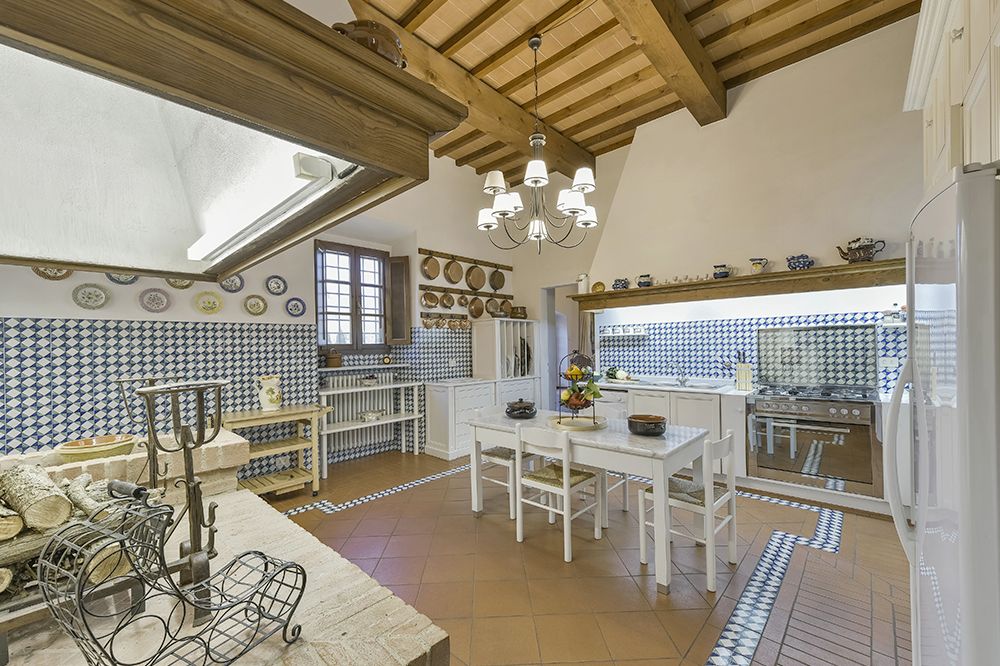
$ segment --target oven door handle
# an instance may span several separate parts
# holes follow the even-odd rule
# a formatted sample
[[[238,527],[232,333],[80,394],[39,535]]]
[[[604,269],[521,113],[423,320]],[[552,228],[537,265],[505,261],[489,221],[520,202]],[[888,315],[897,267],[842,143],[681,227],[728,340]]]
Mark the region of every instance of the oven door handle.
[[[898,424],[901,410],[902,398],[906,384],[912,382],[912,361],[908,357],[901,370],[892,394],[885,423],[885,440],[883,444],[883,453],[884,487],[895,527],[907,557],[912,565],[916,552],[916,531],[910,522],[902,498],[898,464]]]

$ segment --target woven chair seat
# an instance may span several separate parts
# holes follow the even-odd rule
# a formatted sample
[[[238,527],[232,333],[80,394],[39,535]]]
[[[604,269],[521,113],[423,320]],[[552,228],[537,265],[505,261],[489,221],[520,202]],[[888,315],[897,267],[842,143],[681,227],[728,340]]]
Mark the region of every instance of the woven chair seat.
[[[675,477],[670,477],[668,485],[668,494],[671,499],[704,506],[705,500],[705,490],[702,484],[687,479]],[[725,484],[715,482],[716,496],[717,497],[726,492],[727,488]],[[645,492],[652,494],[653,490],[651,485]]]
[[[554,464],[545,466],[537,470],[528,472],[523,475],[523,479],[557,487],[561,487],[563,483],[563,466]],[[575,486],[587,480],[596,477],[595,473],[570,467],[570,485]]]

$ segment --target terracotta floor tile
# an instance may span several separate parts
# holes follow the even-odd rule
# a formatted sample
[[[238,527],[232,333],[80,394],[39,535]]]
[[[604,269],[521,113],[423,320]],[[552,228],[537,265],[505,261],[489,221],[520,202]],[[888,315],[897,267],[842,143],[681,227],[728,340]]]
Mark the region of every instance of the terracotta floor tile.
[[[477,619],[473,621],[471,645],[471,664],[487,666],[493,665],[538,663],[540,658],[535,626],[532,617],[498,617]]]
[[[475,557],[475,567],[474,576],[475,580],[516,580],[525,578],[525,571],[520,552],[514,551],[500,553],[477,553]]]
[[[432,619],[455,618],[467,618],[472,616],[473,602],[473,584],[471,581],[431,583],[422,583],[414,607]]]
[[[344,538],[349,537],[360,521],[356,519],[350,519],[336,518],[324,515],[323,519],[315,525],[311,532],[322,541],[324,537],[340,537]]]
[[[507,616],[516,616],[531,615],[532,609],[526,581],[498,580],[475,581],[474,588],[474,594],[473,613],[474,617]]]
[[[616,660],[635,659],[680,658],[680,654],[655,614],[649,610],[640,612],[598,613],[596,618],[611,655]]]
[[[429,583],[463,581],[469,581],[473,579],[475,555],[471,554],[461,554],[459,555],[430,555],[427,559],[423,574],[422,582]]]
[[[371,576],[379,562],[378,558],[347,558],[354,564],[360,568],[369,575]]]
[[[656,611],[657,618],[672,640],[675,646],[682,655],[686,653],[704,626],[710,613],[707,609]]]
[[[381,556],[388,541],[388,537],[382,536],[376,536],[372,537],[352,537],[348,539],[341,548],[339,552],[346,557],[351,558],[357,557],[362,558],[377,558]]]
[[[397,585],[386,585],[394,594],[410,605],[414,605],[419,589],[419,584],[399,584]]]
[[[422,535],[396,535],[390,536],[383,552],[382,557],[406,557],[419,556],[424,557],[428,555],[432,539],[432,535],[428,534]]]
[[[394,535],[433,534],[437,521],[437,516],[423,516],[421,517],[403,517],[398,520],[396,526],[393,531]]]
[[[593,614],[577,614],[546,615],[535,617],[535,624],[542,662],[547,663],[593,661],[608,661],[611,656],[603,638],[597,620]]]
[[[383,585],[400,584],[420,584],[426,558],[422,557],[407,557],[389,558],[383,557],[374,570],[373,577]]]
[[[464,663],[468,664],[470,660],[470,655],[472,620],[468,618],[441,619],[434,622],[449,635],[449,640],[451,655],[458,658]]]
[[[670,594],[658,594],[655,576],[636,576],[634,579],[643,595],[649,607],[655,610],[710,609],[711,606],[694,586],[682,574],[676,574],[671,577]]]
[[[392,534],[397,523],[398,519],[394,517],[390,518],[380,517],[372,518],[370,512],[364,519],[360,520],[357,526],[351,534],[353,537],[376,536],[387,536]]]
[[[568,610],[576,611],[589,610],[587,603],[588,599],[584,589],[579,584],[579,579],[571,578],[561,578],[557,579],[544,579],[528,580],[528,586],[533,613],[537,615],[544,614],[557,614],[564,613]]]

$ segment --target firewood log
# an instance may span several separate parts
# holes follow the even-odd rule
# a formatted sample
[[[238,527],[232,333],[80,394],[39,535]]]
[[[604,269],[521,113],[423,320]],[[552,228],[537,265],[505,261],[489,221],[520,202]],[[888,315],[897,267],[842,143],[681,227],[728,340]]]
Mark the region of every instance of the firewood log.
[[[0,594],[7,590],[10,585],[13,578],[13,573],[12,569],[8,568],[0,568]]]
[[[63,490],[74,506],[88,516],[93,515],[95,511],[100,508],[103,502],[96,498],[87,491],[92,482],[92,476],[88,473],[84,473],[70,481],[64,483]]]
[[[14,511],[4,504],[0,502],[0,541],[4,541],[17,535],[24,528],[24,524],[23,520],[18,513]]]
[[[56,527],[66,522],[73,511],[73,504],[48,475],[42,467],[35,465],[17,465],[0,474],[0,498],[21,516],[26,526],[40,530]]]

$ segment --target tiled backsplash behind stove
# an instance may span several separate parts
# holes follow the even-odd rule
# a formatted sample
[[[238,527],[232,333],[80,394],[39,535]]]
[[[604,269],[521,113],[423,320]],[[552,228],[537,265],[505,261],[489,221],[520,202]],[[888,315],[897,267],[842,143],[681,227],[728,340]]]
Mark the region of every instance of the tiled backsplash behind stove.
[[[732,371],[725,369],[719,362],[719,357],[734,358],[737,351],[744,351],[753,365],[756,379],[757,343],[757,329],[798,326],[828,326],[854,324],[879,324],[883,316],[879,311],[854,313],[726,319],[643,324],[646,336],[600,337],[599,363],[602,370],[612,366],[623,368],[634,375],[672,375],[671,363],[678,363],[689,377],[732,378]],[[898,358],[898,367],[878,369],[878,389],[888,393],[895,384],[906,350],[906,331],[903,326],[887,327],[877,326],[877,356]]]

